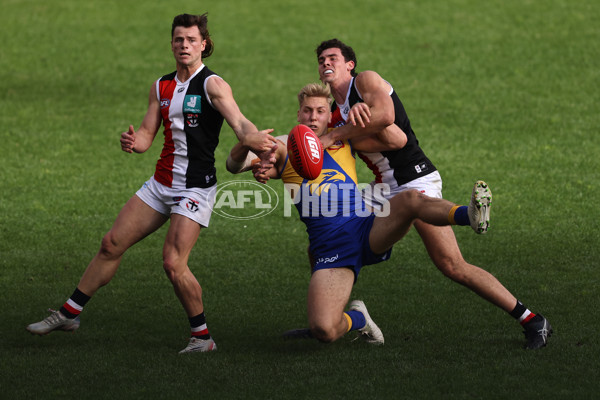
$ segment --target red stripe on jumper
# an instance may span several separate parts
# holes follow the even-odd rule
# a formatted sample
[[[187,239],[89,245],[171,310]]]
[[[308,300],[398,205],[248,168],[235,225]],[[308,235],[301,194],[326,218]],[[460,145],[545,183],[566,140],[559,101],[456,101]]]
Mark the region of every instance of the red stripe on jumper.
[[[358,156],[365,162],[369,169],[371,169],[375,176],[375,182],[378,183],[382,183],[382,176],[381,172],[377,166],[367,157],[362,154],[363,153],[357,152]]]
[[[163,148],[159,159],[157,163],[154,177],[156,181],[168,187],[172,187],[173,175],[174,155],[175,147],[172,135],[171,124],[169,117],[169,113],[174,91],[177,84],[174,78],[173,80],[159,82],[159,90],[161,105],[161,109],[160,110],[163,121],[165,138]],[[163,107],[162,102],[163,99],[168,99],[169,103]]]

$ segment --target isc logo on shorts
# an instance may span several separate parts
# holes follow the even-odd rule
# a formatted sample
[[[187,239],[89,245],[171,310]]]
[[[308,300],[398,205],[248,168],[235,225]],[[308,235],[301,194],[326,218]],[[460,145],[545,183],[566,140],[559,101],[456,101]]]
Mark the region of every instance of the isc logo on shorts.
[[[322,263],[326,264],[327,263],[331,263],[337,261],[339,257],[339,254],[334,255],[336,256],[326,257],[322,257],[317,260],[316,261],[315,265],[318,264]]]

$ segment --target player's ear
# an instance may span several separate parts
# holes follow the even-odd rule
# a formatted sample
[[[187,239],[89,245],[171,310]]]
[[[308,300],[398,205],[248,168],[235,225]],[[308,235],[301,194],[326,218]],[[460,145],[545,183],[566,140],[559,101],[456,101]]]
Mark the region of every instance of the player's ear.
[[[352,71],[355,67],[355,65],[354,61],[349,61],[345,64],[347,65],[347,69],[348,71]]]
[[[298,110],[297,113],[297,122],[300,122],[300,110]]]

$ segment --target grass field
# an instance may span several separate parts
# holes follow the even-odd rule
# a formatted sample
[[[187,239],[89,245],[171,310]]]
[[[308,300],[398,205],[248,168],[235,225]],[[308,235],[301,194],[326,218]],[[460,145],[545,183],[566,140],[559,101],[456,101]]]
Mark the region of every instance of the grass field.
[[[194,2],[190,1],[62,1],[0,0],[0,183],[0,295],[2,299],[0,334],[0,398],[302,399],[307,398],[346,399],[499,399],[510,398],[591,399],[597,397],[600,376],[599,205],[600,3],[592,1],[493,1],[455,0],[393,1],[389,0],[280,2],[275,0]],[[346,338],[330,346],[310,341],[281,341],[281,332],[306,325],[305,297],[308,279],[305,230],[295,214],[287,219],[280,208],[262,219],[239,221],[215,216],[194,250],[189,264],[203,286],[208,326],[220,349],[212,354],[177,355],[188,339],[189,325],[161,267],[162,229],[127,252],[117,276],[87,304],[78,333],[32,337],[23,327],[46,316],[45,308],[58,307],[67,299],[123,204],[152,173],[163,141],[159,138],[147,153],[133,156],[120,151],[118,136],[130,124],[139,125],[146,109],[148,92],[154,79],[175,69],[169,45],[171,17],[182,12],[207,12],[216,49],[205,63],[228,81],[243,112],[261,128],[274,128],[277,134],[286,134],[295,123],[297,90],[318,78],[314,49],[321,40],[337,37],[355,47],[359,70],[374,69],[393,84],[404,104],[422,146],[444,176],[444,197],[465,204],[473,181],[485,178],[495,192],[491,231],[481,238],[465,228],[455,230],[465,258],[495,274],[524,304],[548,317],[556,330],[548,347],[536,352],[524,351],[522,330],[507,314],[442,276],[432,265],[415,231],[397,244],[390,262],[363,269],[352,297],[363,299],[386,336],[385,346],[375,347]],[[225,159],[235,137],[226,125],[217,154],[220,183],[237,178],[224,171]],[[359,164],[360,179],[368,183],[371,172]],[[280,183],[271,186],[283,195]]]

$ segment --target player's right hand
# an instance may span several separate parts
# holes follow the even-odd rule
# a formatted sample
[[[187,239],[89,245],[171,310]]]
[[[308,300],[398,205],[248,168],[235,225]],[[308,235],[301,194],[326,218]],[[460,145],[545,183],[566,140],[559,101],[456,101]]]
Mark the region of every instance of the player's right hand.
[[[132,125],[130,125],[128,130],[127,132],[123,132],[121,135],[120,141],[122,150],[128,153],[132,153],[134,152],[135,140],[135,131]]]
[[[243,146],[250,148],[254,152],[258,154],[265,151],[269,151],[276,142],[275,138],[269,134],[275,130],[271,129],[263,130],[247,134],[241,141]]]
[[[356,126],[357,124],[364,128],[368,124],[370,123],[370,118],[371,114],[369,106],[365,103],[361,102],[353,105],[349,112],[347,119],[352,125]]]

